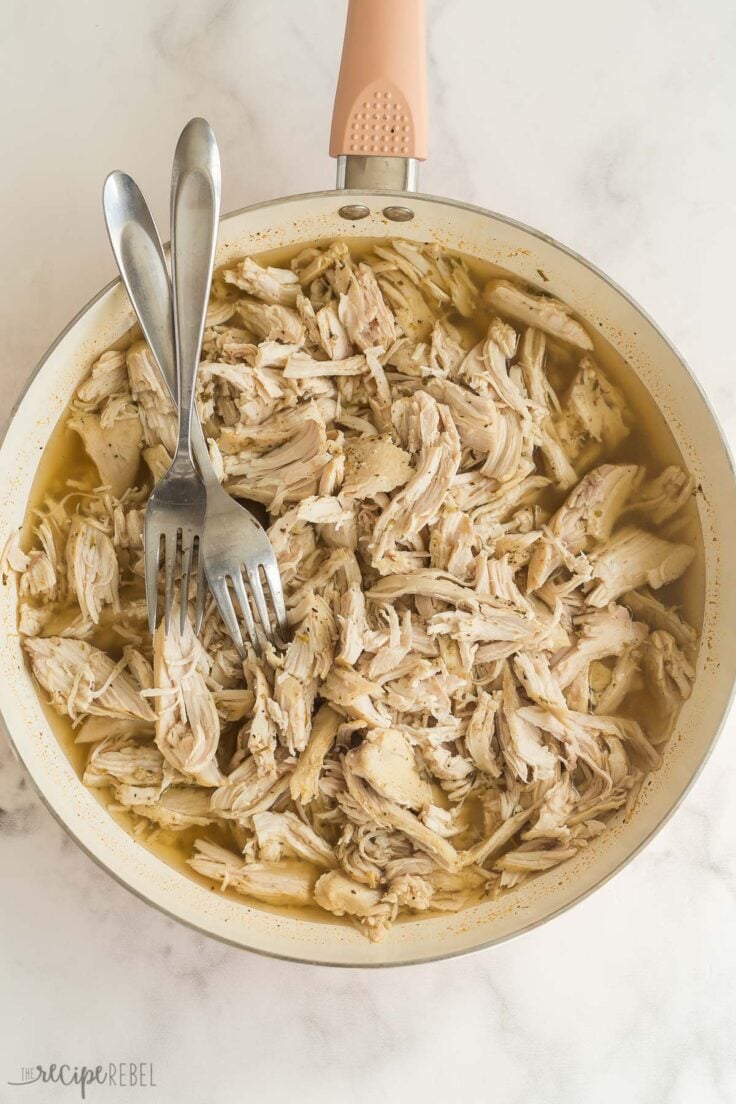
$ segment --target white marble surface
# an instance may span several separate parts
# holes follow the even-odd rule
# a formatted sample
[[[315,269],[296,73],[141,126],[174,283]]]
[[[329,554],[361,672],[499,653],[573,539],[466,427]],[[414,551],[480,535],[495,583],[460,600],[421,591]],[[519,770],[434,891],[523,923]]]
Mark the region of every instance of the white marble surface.
[[[733,1030],[736,1007],[736,856],[732,816],[736,783],[735,718],[683,808],[636,863],[573,912],[517,942],[463,960],[393,972],[322,971],[257,958],[194,935],[141,904],[82,856],[40,804],[3,741],[0,745],[0,851],[4,903],[0,913],[0,1102],[78,1100],[75,1089],[6,1086],[30,1062],[153,1061],[156,1104],[230,1104],[234,1101],[503,1101],[513,1104],[710,1104],[736,1100]],[[731,0],[623,0],[612,6],[571,0],[510,5],[491,0],[429,0],[432,158],[422,173],[422,189],[487,205],[544,229],[592,258],[645,305],[685,353],[715,404],[733,442],[736,431],[732,325],[734,288],[736,163],[736,17]],[[192,113],[204,114],[214,123],[223,148],[225,210],[279,194],[330,186],[334,173],[326,149],[344,6],[342,0],[120,0],[113,5],[77,0],[56,4],[1,0],[0,86],[3,121],[0,361],[3,419],[37,359],[61,327],[114,272],[99,211],[100,182],[111,167],[125,167],[139,179],[159,216],[166,215],[168,162],[180,126]],[[143,1090],[91,1090],[91,1100],[143,1100]]]

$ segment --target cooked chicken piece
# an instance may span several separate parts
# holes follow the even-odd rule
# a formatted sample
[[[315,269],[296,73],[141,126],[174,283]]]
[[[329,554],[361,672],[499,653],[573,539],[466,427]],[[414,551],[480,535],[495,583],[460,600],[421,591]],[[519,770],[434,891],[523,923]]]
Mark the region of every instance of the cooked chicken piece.
[[[116,504],[113,510],[113,527],[112,542],[115,548],[142,550],[143,540],[144,510],[135,508],[126,509],[122,504]]]
[[[460,857],[461,867],[480,865],[486,862],[489,857],[499,851],[509,843],[531,817],[536,809],[533,804],[530,808],[521,810],[503,821],[488,837],[462,853]]]
[[[238,287],[254,298],[269,304],[279,304],[294,308],[300,287],[297,275],[287,269],[272,267],[263,267],[247,256],[236,268],[223,271],[222,276],[226,283]]]
[[[350,794],[367,815],[376,823],[406,833],[416,846],[430,854],[443,869],[453,871],[458,868],[459,856],[456,850],[449,842],[426,826],[411,812],[379,794],[353,772],[346,756],[344,763],[345,778]]]
[[[576,796],[569,773],[565,773],[560,780],[551,785],[546,791],[534,823],[522,833],[525,840],[538,839],[567,841],[571,834],[566,822],[575,805]]]
[[[416,875],[408,874],[402,874],[390,880],[388,891],[384,897],[385,901],[395,903],[398,908],[404,908],[416,912],[425,911],[433,907],[434,888],[427,879]],[[459,898],[464,904],[465,900],[463,896],[458,894],[452,894],[455,899]]]
[[[259,424],[244,424],[240,422],[234,426],[222,428],[218,442],[221,452],[227,454],[236,454],[253,445],[265,450],[285,443],[302,427],[306,418],[324,424],[334,419],[336,412],[336,404],[333,398],[322,397],[305,404],[300,404],[293,408],[278,412]]]
[[[496,730],[497,726],[497,715],[500,705],[499,698],[479,689],[477,702],[465,733],[465,742],[468,752],[476,766],[484,772],[494,778],[500,777],[502,770]]]
[[[0,577],[3,582],[7,582],[12,573],[21,574],[28,568],[30,560],[28,555],[24,552],[21,546],[21,529],[15,529],[10,534],[5,543],[0,561]]]
[[[114,718],[107,716],[87,716],[76,731],[75,744],[93,744],[108,738],[130,738],[145,735],[150,739],[153,732],[154,718],[152,714],[150,721],[127,718]]]
[[[430,365],[435,371],[444,375],[451,376],[456,373],[465,357],[466,351],[461,335],[457,329],[445,319],[440,319],[434,324],[431,335],[429,360]]]
[[[92,413],[75,412],[68,422],[68,427],[78,433],[90,458],[96,466],[102,484],[109,487],[112,493],[118,498],[135,483],[139,469],[143,439],[139,421],[135,418],[121,419],[108,428],[103,427],[99,415]]]
[[[546,340],[544,334],[530,326],[524,332],[519,349],[518,362],[529,397],[535,405],[534,418],[538,419],[537,442],[545,460],[551,478],[562,489],[568,489],[577,482],[577,475],[569,460],[559,436],[554,418],[559,410],[559,401],[547,378],[544,366],[546,351]]]
[[[488,307],[538,329],[580,349],[592,350],[593,342],[584,327],[574,318],[570,309],[562,302],[554,298],[522,291],[519,287],[504,279],[493,279],[484,287],[483,300]]]
[[[280,715],[271,696],[269,684],[260,665],[254,663],[248,666],[252,674],[254,695],[252,716],[243,728],[240,741],[245,744],[255,760],[259,774],[270,775],[276,770],[275,753],[278,743],[278,719]]]
[[[317,873],[311,864],[290,860],[274,863],[244,863],[239,855],[206,840],[197,840],[194,845],[196,853],[187,861],[192,868],[203,877],[221,882],[223,889],[230,887],[243,894],[272,905],[304,906],[312,903]]]
[[[374,653],[368,663],[362,669],[368,679],[377,680],[390,673],[398,670],[402,662],[412,649],[417,650],[417,643],[414,637],[411,612],[407,610],[403,611],[401,619],[393,607],[388,605],[379,610],[387,623],[387,631],[374,633],[370,641],[366,638],[366,649]],[[436,650],[430,647],[431,651],[434,655]]]
[[[267,304],[244,299],[237,302],[237,312],[246,327],[261,339],[300,346],[304,343],[305,335],[304,327],[298,313],[290,307],[277,304]]]
[[[469,472],[457,477],[453,487],[453,499],[459,508],[472,512],[476,529],[480,524],[486,529],[507,523],[510,516],[524,503],[537,496],[538,492],[549,485],[549,480],[543,476],[526,474],[525,464],[516,476],[499,487],[497,481],[488,478],[476,472]]]
[[[650,682],[660,697],[668,713],[676,712],[682,701],[690,697],[696,672],[694,665],[678,646],[673,636],[665,631],[657,630],[651,634],[647,643],[642,650],[643,663]]]
[[[625,528],[616,534],[591,557],[593,568],[593,579],[597,584],[586,597],[588,604],[595,607],[603,607],[627,591],[635,589],[645,584],[656,590],[680,577],[694,559],[694,550],[690,545],[672,543],[661,539],[643,530],[632,528]]]
[[[664,469],[659,476],[646,482],[640,487],[631,504],[630,508],[637,511],[645,519],[650,521],[656,525],[660,525],[682,510],[686,503],[695,492],[695,479],[676,464]]]
[[[591,692],[591,671],[597,665],[589,664],[583,667],[566,689],[563,697],[568,709],[581,712],[589,711]]]
[[[347,292],[340,295],[338,311],[339,319],[346,331],[350,340],[362,350],[379,345],[388,350],[397,335],[392,313],[385,302],[372,268],[362,262],[351,275]]]
[[[508,361],[514,356],[516,349],[517,335],[510,326],[506,326],[500,319],[494,318],[492,323],[493,333],[489,330],[483,338],[472,346],[459,366],[456,373],[457,377],[465,386],[495,402],[499,397],[497,389],[493,386],[490,376],[490,361],[493,360],[497,375],[505,376],[508,386]],[[503,403],[513,409],[513,404]],[[519,397],[514,394],[514,401]]]
[[[521,849],[508,852],[495,861],[494,869],[504,871],[523,874],[548,870],[575,856],[578,852],[576,847],[564,848],[559,847],[551,850],[542,850],[534,851]]]
[[[303,496],[317,493],[319,477],[330,458],[324,425],[307,417],[302,428],[291,440],[261,456],[251,456],[247,453],[225,458],[227,488],[231,494],[262,502],[275,513],[285,501],[299,501]]]
[[[593,719],[589,715],[567,710],[556,709],[552,710],[539,706],[522,706],[517,713],[522,723],[527,723],[555,738],[559,743],[563,753],[559,757],[569,772],[573,772],[580,760],[588,765],[603,782],[605,787],[610,788],[611,781],[606,768],[604,747],[598,737],[599,729],[593,727],[592,723]]]
[[[547,657],[542,652],[534,653],[519,652],[513,659],[513,668],[526,694],[532,701],[545,706],[566,708],[566,702],[559,683],[550,668]]]
[[[225,819],[235,820],[246,825],[250,824],[250,819],[257,813],[269,810],[283,793],[288,790],[290,767],[280,760],[276,762],[274,773],[267,775],[259,772],[258,765],[253,757],[249,756],[222,781],[222,785],[212,791],[210,805],[212,813]]]
[[[96,624],[100,621],[100,611],[105,604],[110,604],[116,612],[120,609],[118,597],[118,564],[112,541],[106,533],[91,521],[77,514],[72,520],[67,541],[66,552],[70,593],[77,599],[82,615]]]
[[[447,284],[451,300],[458,313],[465,318],[473,318],[478,308],[478,289],[469,274],[465,263],[460,259],[440,254],[437,258],[437,266]]]
[[[27,636],[32,637],[41,635],[51,614],[51,610],[40,609],[33,606],[26,602],[20,602],[18,608],[18,631],[21,636]]]
[[[154,668],[156,720],[156,743],[166,760],[184,774],[194,778],[201,786],[216,786],[223,780],[215,758],[220,736],[220,726],[216,706],[206,680],[209,668],[207,657],[188,620],[183,633],[179,630],[179,617],[177,609],[172,616],[168,634],[162,621],[154,637]]]
[[[636,465],[606,465],[595,468],[584,477],[550,521],[549,528],[550,538],[537,544],[531,558],[527,585],[530,592],[537,590],[563,561],[562,549],[572,557],[584,549],[589,538],[598,541],[607,539],[628,498],[639,470]]]
[[[351,350],[351,343],[346,331],[339,317],[337,304],[332,301],[316,313],[315,319],[319,344],[329,359],[338,361],[349,357]]]
[[[610,679],[605,687],[601,689],[596,698],[595,713],[605,715],[613,714],[618,711],[624,700],[632,690],[638,689],[641,684],[639,676],[640,663],[639,648],[629,648],[618,657],[614,670],[608,672]],[[569,702],[571,708],[578,708],[577,704]]]
[[[257,374],[261,369],[276,368],[284,368],[291,356],[299,352],[301,345],[292,343],[288,344],[275,340],[262,342],[256,348],[253,366]],[[253,379],[273,398],[278,398],[277,390],[279,390],[277,382],[266,373],[254,375]],[[243,383],[247,382],[243,378]]]
[[[301,605],[300,622],[295,629],[294,636],[287,649],[283,669],[287,672],[304,681],[314,678],[324,679],[332,666],[333,647],[337,637],[337,624],[331,608],[325,600],[316,593],[312,592]]]
[[[488,605],[479,613],[468,613],[456,610],[432,615],[428,625],[429,636],[448,635],[460,642],[482,644],[503,644],[509,646],[497,648],[496,659],[514,654],[520,647],[531,648],[535,645],[541,646],[553,625],[553,616],[547,612],[526,610],[517,610],[503,607],[495,608]],[[486,661],[490,655],[490,650],[486,650]]]
[[[460,367],[459,374],[470,386],[479,391],[493,394],[497,402],[501,403],[522,417],[528,416],[528,398],[509,373],[509,361],[516,354],[518,335],[511,327],[497,318],[491,321],[485,341],[474,348]]]
[[[521,702],[513,675],[507,663],[504,668],[501,706],[498,715],[498,738],[501,752],[509,770],[522,782],[526,782],[530,777],[536,781],[553,777],[556,759],[554,753],[545,745],[540,732],[531,724],[522,718],[519,712]]]
[[[380,729],[368,732],[360,746],[347,753],[346,761],[355,776],[368,782],[377,793],[388,800],[415,810],[432,803],[432,788],[420,774],[411,745],[403,733],[390,729]]]
[[[524,452],[531,451],[531,424],[528,419],[523,420],[513,411],[502,410],[498,412],[495,427],[495,445],[488,453],[480,471],[482,475],[497,480],[501,483],[509,482],[517,476]]]
[[[374,567],[389,559],[398,542],[407,542],[426,525],[431,524],[439,515],[441,507],[459,466],[461,457],[460,442],[448,409],[439,405],[428,395],[420,393],[415,398],[422,408],[420,415],[436,415],[437,428],[422,447],[415,474],[393,498],[376,522],[370,547]]]
[[[154,484],[160,481],[170,466],[172,457],[167,451],[163,444],[159,444],[142,450],[142,456],[153,478]]]
[[[429,336],[434,320],[434,315],[427,298],[416,285],[397,270],[386,268],[377,277],[378,285],[396,321],[398,331],[406,336],[411,342],[424,342]]]
[[[341,239],[338,239],[324,249],[306,249],[292,261],[292,268],[297,274],[301,284],[306,285],[310,284],[338,262],[343,262],[349,259],[349,248],[346,242]]]
[[[383,602],[407,596],[432,598],[471,612],[477,612],[486,604],[496,608],[495,599],[476,593],[471,587],[463,585],[445,572],[434,569],[421,569],[411,574],[392,574],[380,580],[367,592],[366,597],[370,600]]]
[[[297,508],[297,520],[311,523],[321,527],[329,525],[338,530],[343,526],[352,523],[353,517],[353,511],[345,506],[340,498],[330,495],[323,495],[319,496],[311,496],[303,500]]]
[[[579,370],[563,403],[562,415],[556,422],[559,437],[570,458],[575,460],[589,442],[593,441],[610,449],[615,449],[625,439],[629,432],[625,417],[626,404],[623,396],[608,380],[602,371],[588,357],[581,359]]]
[[[165,761],[157,747],[149,744],[140,744],[125,736],[109,736],[93,746],[83,774],[83,783],[90,787],[108,786],[119,782],[134,786],[159,786],[159,792],[163,782]]]
[[[20,577],[19,592],[21,596],[52,603],[58,596],[59,578],[55,561],[55,554],[49,555],[47,551],[32,550],[26,558],[26,565]]]
[[[292,798],[304,805],[308,804],[317,796],[320,774],[324,761],[335,739],[342,717],[329,706],[325,704],[318,709],[313,720],[308,744],[299,757],[296,767],[290,779],[290,789]]]
[[[331,610],[324,600],[312,593],[304,615],[287,649],[283,669],[278,672],[275,679],[274,697],[283,714],[282,729],[283,740],[290,752],[302,751],[308,742],[313,704],[318,684],[326,677],[332,663],[337,632],[337,626]]]
[[[488,883],[488,873],[478,867],[464,870],[457,873],[450,873],[439,870],[433,871],[427,875],[425,880],[432,890],[431,907],[434,911],[457,912],[477,900]]]
[[[333,849],[317,834],[311,826],[292,813],[274,813],[265,811],[253,815],[253,826],[259,850],[259,859],[264,862],[278,862],[284,857],[294,857],[324,868],[333,868],[336,864]]]
[[[126,368],[126,355],[124,350],[111,350],[102,354],[92,367],[89,375],[77,390],[77,398],[83,402],[97,408],[111,396],[126,391],[128,386],[128,376]]]
[[[225,324],[232,318],[235,312],[236,304],[234,300],[213,298],[217,295],[219,289],[213,286],[213,297],[210,302],[206,315],[205,325],[207,329]]]
[[[413,473],[408,454],[388,439],[381,437],[353,438],[345,441],[345,474],[342,491],[347,496],[360,499],[374,497],[379,494],[391,492],[406,485]]]
[[[321,696],[349,716],[380,727],[388,727],[388,719],[374,700],[383,698],[385,693],[381,686],[364,678],[351,668],[345,667],[333,667],[320,689]]]
[[[671,634],[678,644],[687,650],[693,649],[697,645],[698,633],[692,626],[685,622],[676,610],[665,606],[646,589],[642,588],[635,591],[628,591],[622,595],[621,600],[638,619],[645,622],[655,629],[661,629]]]
[[[298,352],[289,356],[284,369],[284,379],[306,379],[318,377],[331,377],[360,376],[366,373],[366,357],[362,354],[338,360],[315,360],[306,353]]]
[[[336,662],[354,667],[363,652],[369,627],[366,618],[366,607],[364,591],[356,586],[351,586],[345,592],[340,601],[340,607],[337,617],[339,636],[339,647],[336,653]]]
[[[426,390],[439,402],[443,403],[449,407],[462,444],[478,453],[486,454],[495,450],[498,430],[497,425],[499,418],[497,407],[492,397],[486,394],[480,394],[449,379],[436,378],[429,381]]]
[[[440,518],[431,534],[429,548],[432,567],[455,576],[463,581],[467,581],[480,543],[470,516],[463,511],[448,509]]]
[[[195,786],[170,786],[154,801],[139,801],[140,794],[135,787],[117,787],[116,792],[116,800],[134,814],[144,817],[164,829],[171,831],[177,831],[206,826],[212,823],[214,818],[209,814],[209,799],[207,791]]]
[[[275,701],[281,716],[280,726],[282,741],[291,753],[302,750],[307,745],[310,729],[311,717],[315,699],[317,686],[316,680],[311,680],[305,684],[301,679],[286,671],[279,671],[276,676],[274,690]]]
[[[150,707],[128,676],[123,673],[122,664],[115,664],[105,653],[83,641],[52,636],[44,638],[27,638],[23,643],[31,662],[33,674],[41,686],[49,695],[51,703],[59,713],[66,714],[73,720],[85,715],[153,721],[154,715]]]
[[[553,665],[553,675],[563,691],[575,678],[583,667],[595,661],[622,654],[624,650],[642,642],[648,636],[646,627],[633,621],[627,609],[622,606],[613,604],[606,608],[580,617],[576,623],[577,641]]]
[[[140,340],[131,346],[127,354],[127,363],[131,392],[137,404],[145,445],[150,448],[162,444],[169,455],[173,455],[178,435],[176,411],[169,393],[162,380],[160,371],[147,344]]]
[[[314,888],[314,897],[317,904],[327,911],[339,916],[348,915],[357,918],[375,933],[387,922],[391,915],[391,906],[382,902],[382,893],[357,882],[338,871],[332,871],[321,875]]]

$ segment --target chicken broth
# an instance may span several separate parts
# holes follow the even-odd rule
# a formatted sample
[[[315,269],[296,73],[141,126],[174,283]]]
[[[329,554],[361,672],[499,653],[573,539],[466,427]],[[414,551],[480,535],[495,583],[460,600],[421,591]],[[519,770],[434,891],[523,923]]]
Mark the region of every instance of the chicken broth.
[[[141,568],[141,520],[150,486],[165,468],[171,445],[172,411],[136,329],[94,367],[52,435],[39,466],[20,543],[20,628],[47,715],[75,770],[126,831],[179,871],[263,908],[332,921],[345,915],[375,940],[395,921],[465,906],[571,858],[617,810],[630,810],[691,686],[703,605],[703,547],[693,488],[667,424],[643,384],[615,351],[567,309],[493,265],[447,251],[376,239],[345,239],[263,253],[216,274],[197,399],[227,488],[268,508],[295,632],[285,658],[249,656],[243,670],[214,609],[209,609],[202,640],[150,641]],[[315,436],[300,462],[307,475],[277,465],[275,480],[261,460],[307,432]],[[190,721],[189,712],[205,703],[207,721]]]

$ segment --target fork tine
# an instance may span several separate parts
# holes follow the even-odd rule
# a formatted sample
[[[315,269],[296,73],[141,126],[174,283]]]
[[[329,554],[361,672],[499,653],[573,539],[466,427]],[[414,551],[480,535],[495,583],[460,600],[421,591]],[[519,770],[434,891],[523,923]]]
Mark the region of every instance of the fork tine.
[[[193,541],[190,543],[187,535],[182,530],[182,562],[180,586],[180,634],[184,633],[188,617],[189,609],[189,587],[193,550]]]
[[[144,565],[145,587],[150,635],[155,635],[157,620],[158,582],[160,555],[160,533],[151,531],[150,526],[144,525]]]
[[[268,609],[258,568],[253,569],[247,569],[248,578],[250,585],[259,619],[268,640],[272,642],[273,634]]]
[[[173,603],[173,585],[177,554],[178,536],[178,531],[174,531],[173,538],[171,532],[164,533],[164,564],[165,586],[164,617],[165,631],[168,636],[170,629],[171,615]]]
[[[235,572],[232,577],[234,590],[237,598],[250,640],[259,655],[261,652],[261,648],[247,593],[242,576],[239,572]]]
[[[280,572],[276,563],[263,563],[262,566],[266,579],[283,644],[287,642],[289,637],[289,627]]]
[[[225,579],[220,577],[209,580],[210,588],[226,628],[232,638],[241,657],[245,658],[246,653],[238,621],[227,586]]]
[[[197,538],[197,586],[195,616],[195,634],[198,636],[201,630],[204,616],[207,593],[207,584],[204,567],[204,555],[203,555],[201,538]]]

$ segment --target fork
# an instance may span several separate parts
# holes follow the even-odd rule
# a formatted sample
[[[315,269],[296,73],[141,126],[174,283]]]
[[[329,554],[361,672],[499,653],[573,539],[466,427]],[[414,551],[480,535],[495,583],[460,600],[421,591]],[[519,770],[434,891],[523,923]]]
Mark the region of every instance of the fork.
[[[161,541],[164,546],[164,610],[165,632],[169,631],[173,600],[173,587],[178,553],[181,546],[180,603],[180,628],[183,633],[188,611],[188,588],[193,555],[196,544],[200,585],[202,581],[199,564],[207,502],[205,485],[195,466],[191,448],[191,430],[196,379],[212,275],[220,201],[220,174],[219,155],[213,132],[205,120],[192,119],[181,133],[174,156],[171,187],[171,237],[172,281],[178,416],[178,441],[171,465],[153,490],[147,504],[144,526],[144,570],[150,629],[155,632],[157,616],[157,596]]]
[[[266,579],[279,635],[284,643],[288,637],[288,624],[278,563],[268,536],[258,521],[222,488],[211,462],[201,425],[195,411],[192,421],[192,443],[195,459],[206,488],[207,504],[203,539],[199,548],[199,564],[204,570],[222,619],[242,657],[245,653],[242,635],[228,587],[229,578],[251,643],[259,652],[260,642],[241,571],[244,566],[263,632],[269,641],[276,642],[260,577],[261,570]],[[172,292],[161,242],[148,206],[134,181],[126,174],[116,171],[107,176],[103,192],[103,204],[109,236],[121,276],[145,337],[172,396],[176,402],[175,351]],[[203,618],[206,590],[199,578],[194,629],[199,632]]]

